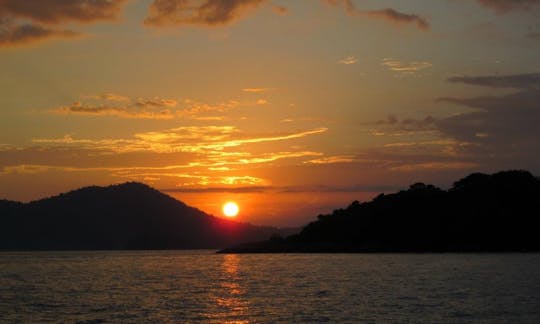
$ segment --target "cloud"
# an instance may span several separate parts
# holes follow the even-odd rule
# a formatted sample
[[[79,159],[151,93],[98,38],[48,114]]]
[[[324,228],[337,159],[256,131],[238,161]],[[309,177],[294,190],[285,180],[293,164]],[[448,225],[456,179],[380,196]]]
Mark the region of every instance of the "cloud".
[[[135,104],[136,106],[141,107],[159,107],[157,108],[166,107],[174,107],[177,105],[177,101],[173,99],[168,99],[154,98],[150,99],[138,98]]]
[[[62,106],[52,111],[57,114],[75,115],[98,116],[111,116],[123,118],[140,119],[172,119],[176,118],[176,115],[167,109],[157,111],[153,111],[145,109],[137,110],[133,110],[129,107],[120,107],[98,106],[92,106],[88,105],[86,106],[79,102],[76,102],[69,106]]]
[[[374,123],[368,123],[368,125],[383,126],[388,126],[392,129],[391,135],[410,135],[414,133],[427,132],[433,131],[435,129],[435,125],[436,119],[430,115],[427,116],[421,119],[417,119],[411,118],[400,119],[394,115],[390,114],[385,120],[379,120]],[[388,133],[383,131],[379,130],[379,135],[388,135]]]
[[[324,157],[317,159],[313,159],[305,162],[303,163],[310,164],[327,164],[346,163],[350,163],[355,161],[355,157],[350,155],[341,155],[337,156],[330,156]]]
[[[243,92],[254,93],[260,93],[272,91],[277,89],[275,88],[243,88],[242,90]]]
[[[15,25],[11,23],[3,23],[0,19],[0,47],[5,46],[16,46],[30,44],[49,39],[58,38],[72,38],[80,36],[78,33],[67,30],[60,30],[52,29],[38,25],[32,24]]]
[[[398,25],[405,24],[415,24],[419,30],[429,30],[430,26],[428,21],[424,18],[416,14],[408,14],[397,11],[391,8],[387,8],[378,10],[361,10],[357,9],[351,0],[322,0],[326,3],[332,6],[343,6],[348,14],[352,16],[365,17],[384,20]]]
[[[411,172],[415,172],[425,170],[451,170],[470,169],[474,169],[479,167],[479,163],[469,162],[430,162],[426,163],[418,163],[406,164],[390,168],[391,171]]]
[[[128,0],[47,0],[31,1],[9,0],[0,0],[0,13],[4,16],[28,19],[32,21],[47,24],[59,24],[70,21],[84,23],[89,23],[101,20],[113,20],[117,18],[123,6]]]
[[[285,151],[277,149],[269,149],[268,143],[289,141],[323,133],[327,130],[323,128],[293,132],[256,134],[244,132],[233,126],[185,126],[159,131],[137,133],[128,138],[104,138],[100,139],[78,138],[70,134],[59,138],[37,138],[32,141],[32,146],[25,148],[7,147],[0,152],[0,175],[19,174],[31,174],[53,172],[89,172],[106,174],[110,176],[142,181],[146,178],[159,178],[169,183],[173,181],[182,186],[219,185],[235,186],[242,185],[261,185],[269,183],[256,174],[251,174],[252,170],[262,166],[287,165],[288,161],[294,161],[294,165],[298,165],[307,160],[322,156],[324,153],[302,149]]]
[[[85,103],[77,101],[67,106],[62,106],[51,110],[52,113],[70,115],[103,116],[113,116],[122,118],[145,119],[172,119],[178,117],[176,113],[170,109],[175,107],[177,104],[176,100],[170,99],[153,98],[151,99],[138,98],[134,100],[124,96],[116,94],[110,93],[96,96],[89,96],[94,102]]]
[[[356,57],[352,56],[348,56],[338,61],[338,63],[348,65],[354,64],[358,62],[358,59]]]
[[[477,0],[477,2],[483,6],[491,9],[495,11],[496,13],[501,14],[507,13],[511,11],[518,10],[528,10],[535,6],[540,5],[540,0]]]
[[[121,118],[166,120],[180,118],[187,118],[197,120],[223,120],[224,116],[208,116],[204,114],[223,113],[238,106],[239,102],[232,100],[214,105],[187,99],[180,103],[176,99],[153,97],[155,98],[132,98],[123,95],[112,93],[107,93],[99,95],[83,96],[84,101],[76,101],[68,105],[60,106],[49,111],[49,113],[71,115],[98,116],[112,116]],[[263,102],[257,102],[254,104],[263,104]]]
[[[58,29],[58,26],[69,22],[86,23],[92,23],[98,21],[109,20],[113,20],[117,18],[123,6],[127,0],[117,0],[113,1],[105,0],[49,0],[31,1],[9,0],[0,0],[0,46],[13,46],[24,45],[44,40],[56,38],[72,38],[81,35],[78,33],[70,30]]]
[[[33,139],[34,143],[45,145],[67,145],[80,148],[106,151],[118,153],[137,152],[172,153],[177,152],[211,154],[216,154],[219,158],[232,156],[239,157],[233,152],[226,152],[225,149],[249,144],[282,141],[301,138],[326,132],[328,128],[320,128],[297,132],[256,135],[247,134],[232,126],[185,126],[161,131],[137,133],[130,139],[103,139],[99,140],[85,139],[76,139],[69,135],[59,138],[43,138]]]
[[[205,0],[201,1],[195,0],[154,0],[150,6],[148,16],[145,20],[145,24],[151,26],[160,26],[173,25],[180,26],[191,25],[214,26],[222,26],[231,24],[249,13],[268,0],[229,0],[225,1],[219,0]]]
[[[455,139],[460,142],[471,143],[467,147],[467,153],[479,160],[487,158],[491,159],[490,165],[500,165],[505,168],[534,168],[540,164],[540,146],[538,142],[540,135],[540,92],[537,72],[530,74],[493,76],[480,76],[458,77],[449,79],[450,82],[459,82],[471,85],[478,85],[493,88],[494,94],[472,97],[449,97],[439,98],[438,101],[474,109],[473,111],[460,113],[444,118],[439,118],[433,124],[443,136]],[[518,89],[515,93],[496,95],[500,88],[513,88]]]
[[[132,99],[126,96],[114,93],[104,93],[106,94],[96,95],[86,96],[86,98],[91,99],[99,100],[118,101],[129,101]]]
[[[160,191],[171,193],[313,193],[317,192],[332,193],[378,192],[393,192],[402,189],[402,188],[396,186],[376,185],[361,185],[339,186],[315,185],[310,186],[258,186],[236,187],[218,187],[196,188],[187,188],[183,187],[175,188],[168,188],[160,189]]]
[[[386,20],[393,23],[398,24],[416,24],[417,28],[421,30],[429,30],[430,26],[426,19],[415,14],[407,14],[399,12],[393,9],[388,8],[386,9],[378,10],[364,11],[363,14],[370,17]]]
[[[538,87],[540,86],[540,73],[527,73],[525,74],[506,75],[486,76],[459,76],[448,78],[448,81],[454,83],[461,83],[465,84],[496,88],[509,88],[526,89]]]
[[[377,127],[374,134],[386,136],[407,136],[407,140],[382,144],[382,149],[391,149],[394,154],[401,154],[409,159],[410,154],[424,152],[432,156],[446,156],[463,159],[456,161],[437,161],[441,162],[463,162],[489,165],[495,168],[520,168],[531,169],[540,165],[540,146],[538,141],[540,135],[540,90],[537,72],[531,74],[491,76],[471,76],[450,78],[448,82],[482,86],[493,89],[493,94],[467,97],[442,97],[436,101],[472,109],[472,111],[459,112],[446,117],[433,117],[401,119],[392,115],[371,125]],[[432,161],[417,161],[410,164],[412,169],[431,165]],[[500,88],[512,88],[518,90],[512,93],[500,94]],[[405,170],[400,165],[394,170]]]
[[[290,12],[289,11],[286,7],[277,5],[276,5],[272,8],[275,13],[279,15],[286,15]]]
[[[381,64],[389,70],[392,71],[397,72],[401,74],[414,74],[420,71],[431,68],[433,65],[432,63],[425,61],[420,61],[404,62],[390,58],[384,58]]]

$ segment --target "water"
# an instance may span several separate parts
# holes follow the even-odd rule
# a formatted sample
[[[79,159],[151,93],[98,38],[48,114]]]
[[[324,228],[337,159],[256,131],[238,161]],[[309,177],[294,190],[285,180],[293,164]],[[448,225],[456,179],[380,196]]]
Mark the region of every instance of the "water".
[[[480,322],[540,322],[540,254],[281,254],[259,255],[217,255],[210,251],[179,251],[101,252],[0,252],[0,322],[80,322],[85,323],[182,322],[235,323],[318,322]]]

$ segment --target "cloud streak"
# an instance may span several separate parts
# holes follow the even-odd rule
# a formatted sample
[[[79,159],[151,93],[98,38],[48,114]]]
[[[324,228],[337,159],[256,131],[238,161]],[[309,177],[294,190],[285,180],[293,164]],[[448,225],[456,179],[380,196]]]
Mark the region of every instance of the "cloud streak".
[[[528,10],[536,6],[540,5],[540,0],[476,0],[479,4],[494,11],[498,14],[504,14],[516,10]]]
[[[396,72],[402,74],[414,74],[420,71],[431,68],[433,65],[432,63],[425,61],[420,61],[404,62],[390,58],[384,58],[381,64],[386,68],[391,71]]]
[[[171,153],[176,152],[188,152],[209,154],[226,155],[225,149],[250,144],[281,141],[301,138],[326,132],[328,128],[320,128],[297,132],[287,133],[266,134],[257,136],[245,133],[232,126],[185,126],[162,131],[138,133],[132,139],[103,139],[99,140],[83,139],[76,139],[69,135],[59,138],[49,138],[33,139],[34,143],[46,145],[68,145],[82,148],[108,151],[117,153],[138,152]]]
[[[387,8],[378,10],[358,10],[351,0],[325,0],[323,1],[332,6],[342,6],[348,15],[352,16],[372,18],[386,21],[398,25],[411,24],[416,25],[417,28],[425,31],[430,29],[430,24],[425,18],[415,14],[409,14],[403,13],[391,8]]]
[[[137,133],[130,138],[117,138],[91,139],[79,138],[69,135],[59,138],[39,138],[32,140],[34,147],[22,148],[6,147],[0,154],[0,175],[27,174],[35,174],[51,172],[94,172],[109,173],[111,176],[136,180],[165,178],[176,182],[182,186],[193,186],[222,184],[229,186],[267,184],[266,180],[247,171],[260,166],[276,165],[277,161],[295,160],[294,164],[300,164],[304,161],[323,156],[321,152],[305,150],[270,150],[267,144],[271,142],[284,142],[324,133],[327,129],[321,128],[295,132],[256,134],[244,132],[233,126],[184,126],[166,130]],[[122,161],[130,163],[135,155],[143,165],[122,166]],[[177,164],[165,164],[158,162],[169,160]],[[253,145],[259,145],[253,152]]]
[[[349,65],[356,64],[358,61],[359,60],[355,57],[353,56],[348,56],[338,61],[339,64]]]
[[[60,24],[66,22],[70,22],[89,23],[97,21],[110,20],[115,20],[119,15],[123,6],[128,0],[116,0],[112,1],[108,0],[49,0],[30,1],[9,0],[0,0],[0,13],[5,16],[9,16],[28,19],[38,23],[49,24]]]
[[[527,73],[525,74],[506,75],[484,76],[459,76],[448,78],[448,81],[454,83],[461,83],[469,85],[473,85],[496,88],[506,88],[529,89],[540,86],[540,73]]]
[[[67,30],[58,30],[45,27],[40,25],[28,24],[17,25],[10,23],[3,23],[0,19],[0,47],[15,46],[30,44],[49,39],[60,38],[74,38],[80,36],[78,33]]]
[[[209,104],[187,99],[180,103],[176,99],[153,97],[155,98],[131,98],[123,95],[111,93],[101,94],[102,95],[83,96],[84,101],[76,101],[68,105],[58,107],[50,110],[49,112],[55,114],[89,116],[111,116],[121,118],[167,120],[181,118],[186,118],[198,120],[222,120],[223,116],[207,116],[206,114],[224,113],[239,106],[239,102],[232,100],[217,104]]]
[[[212,27],[229,25],[242,18],[268,0],[229,0],[225,1],[219,0],[206,0],[202,1],[192,0],[154,0],[150,6],[149,10],[149,14],[144,23],[149,26],[184,26],[189,25],[210,26]]]

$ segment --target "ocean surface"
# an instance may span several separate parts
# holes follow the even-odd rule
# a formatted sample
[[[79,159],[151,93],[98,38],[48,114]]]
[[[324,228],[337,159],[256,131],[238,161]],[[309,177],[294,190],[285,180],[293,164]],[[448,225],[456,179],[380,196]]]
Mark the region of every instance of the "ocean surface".
[[[211,251],[97,251],[93,252],[0,252],[0,323],[63,322],[98,323],[174,322],[179,323],[293,323],[341,322],[346,323],[371,322],[485,322],[540,323],[540,254],[288,254],[218,255]]]

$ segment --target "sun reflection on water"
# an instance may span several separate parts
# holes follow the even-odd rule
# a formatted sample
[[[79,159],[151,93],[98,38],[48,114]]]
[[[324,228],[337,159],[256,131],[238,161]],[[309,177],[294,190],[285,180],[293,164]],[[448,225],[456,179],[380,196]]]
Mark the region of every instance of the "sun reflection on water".
[[[219,314],[213,314],[217,317],[224,323],[238,324],[243,323],[250,323],[247,319],[249,307],[249,303],[245,298],[245,290],[241,284],[241,275],[239,267],[240,263],[240,256],[231,254],[227,255],[223,255],[223,259],[219,279],[219,288],[215,296],[214,295],[216,305],[219,310]]]

